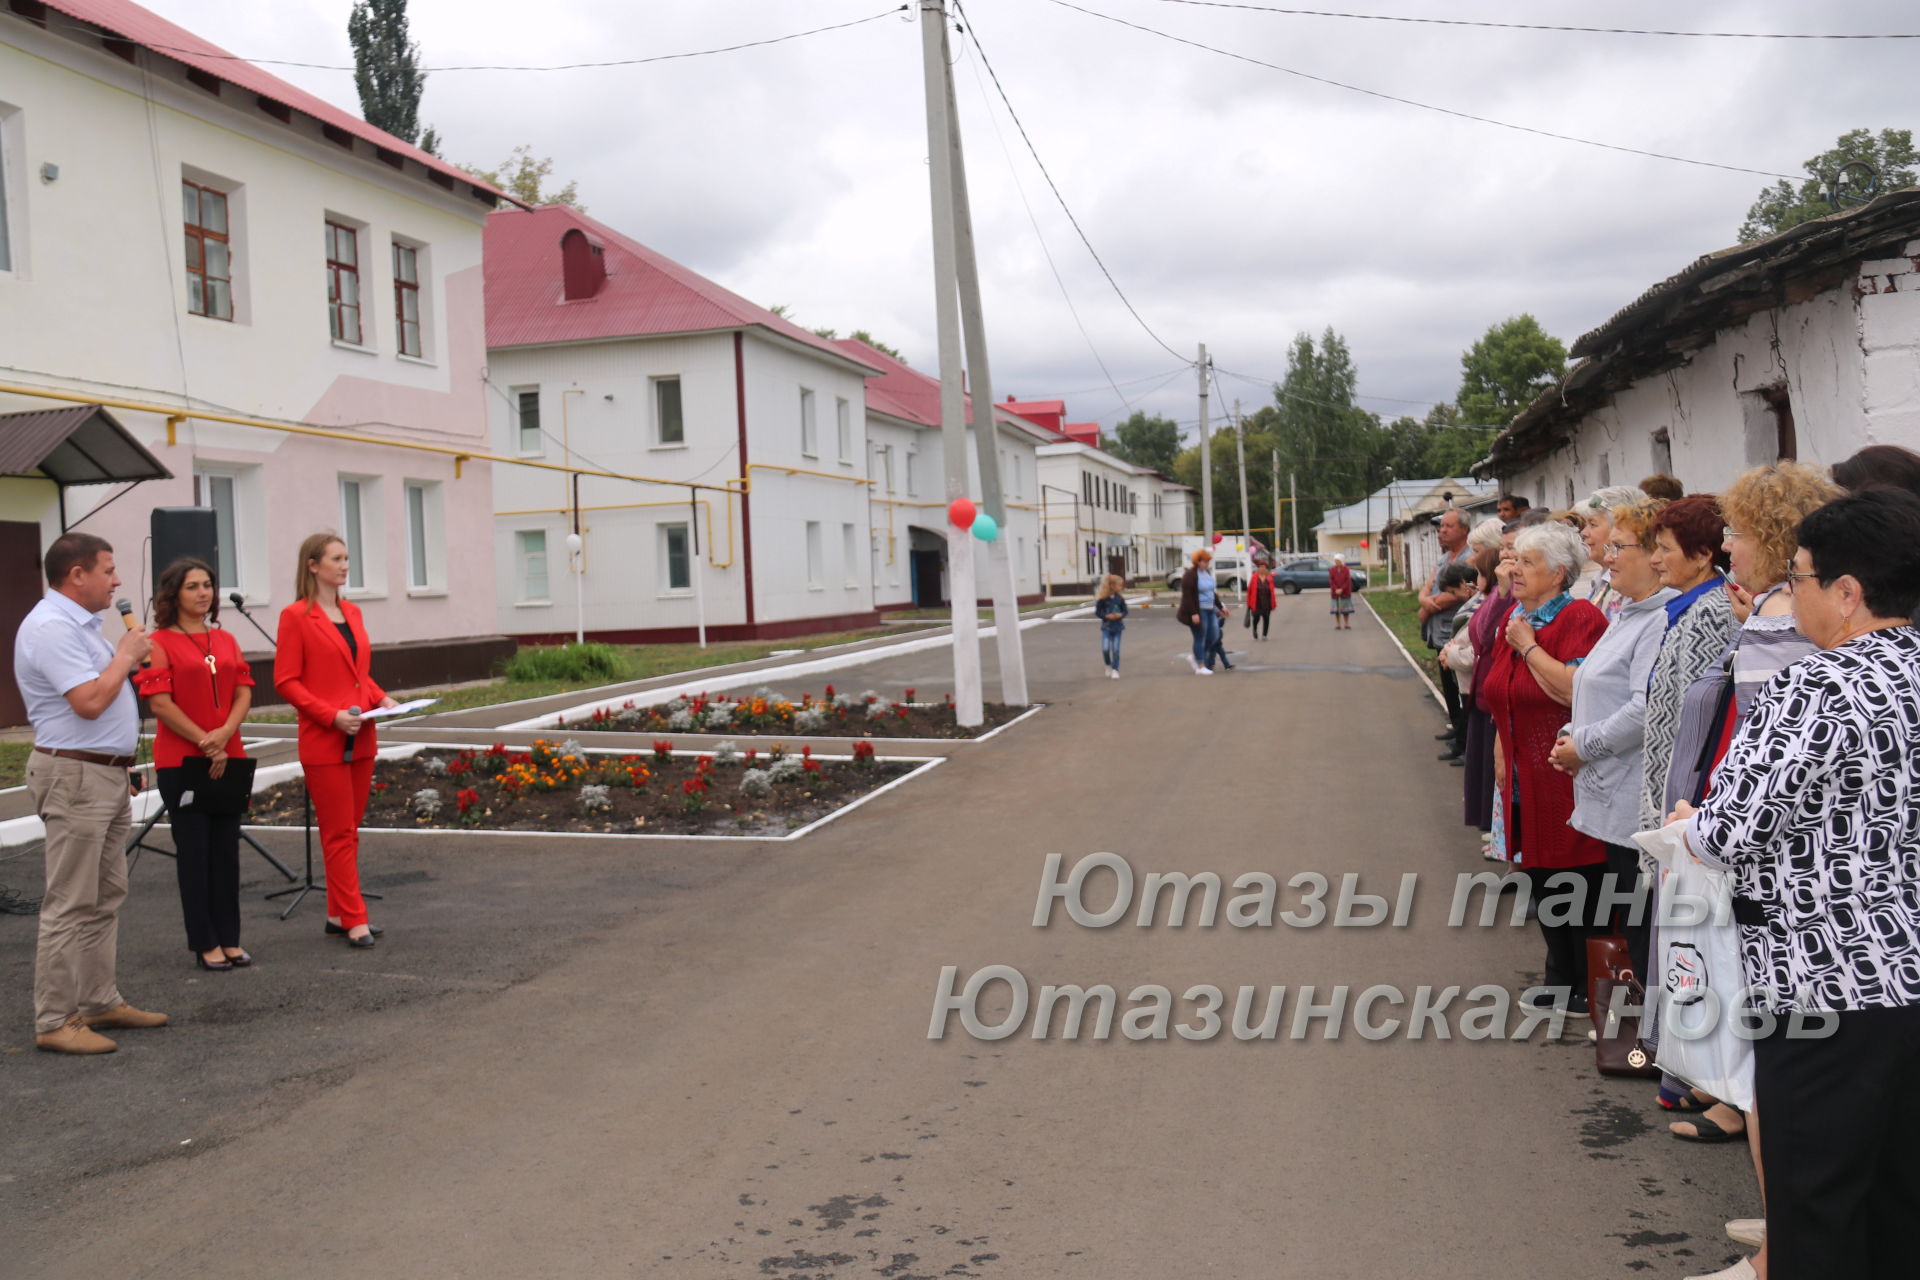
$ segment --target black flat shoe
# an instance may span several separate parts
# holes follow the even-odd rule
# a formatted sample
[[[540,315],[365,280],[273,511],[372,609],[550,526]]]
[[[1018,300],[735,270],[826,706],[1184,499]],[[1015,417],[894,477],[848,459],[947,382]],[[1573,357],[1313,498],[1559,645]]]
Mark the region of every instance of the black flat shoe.
[[[234,963],[230,961],[209,962],[203,955],[195,952],[195,959],[199,968],[203,970],[219,972],[229,971],[235,967]]]
[[[348,929],[327,920],[324,931],[328,935],[339,935],[344,936],[350,933]],[[375,937],[383,936],[385,930],[376,926],[370,926],[371,935]]]
[[[361,937],[354,937],[349,934],[346,939],[349,945],[354,948],[361,949],[371,948],[377,946],[377,940],[374,934],[370,933]]]

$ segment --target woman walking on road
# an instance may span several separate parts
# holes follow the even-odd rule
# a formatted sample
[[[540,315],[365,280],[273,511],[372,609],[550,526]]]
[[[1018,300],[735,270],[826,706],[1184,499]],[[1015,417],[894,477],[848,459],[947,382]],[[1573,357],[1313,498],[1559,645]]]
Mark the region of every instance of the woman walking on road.
[[[1351,618],[1353,610],[1352,591],[1352,576],[1343,556],[1336,555],[1329,571],[1329,584],[1332,601],[1330,611],[1334,617],[1337,630],[1350,630]]]
[[[1218,641],[1219,623],[1215,582],[1211,569],[1212,555],[1208,549],[1202,548],[1193,552],[1190,565],[1183,576],[1175,619],[1192,630],[1192,650],[1189,659],[1194,675],[1212,675],[1211,654]]]
[[[1275,585],[1271,565],[1263,557],[1258,563],[1247,591],[1247,608],[1249,613],[1252,640],[1269,639],[1271,614],[1276,606],[1277,590]]]
[[[1121,646],[1128,606],[1123,596],[1124,584],[1119,575],[1109,574],[1103,580],[1094,608],[1095,617],[1100,620],[1101,654],[1108,676],[1115,679],[1119,678]]]

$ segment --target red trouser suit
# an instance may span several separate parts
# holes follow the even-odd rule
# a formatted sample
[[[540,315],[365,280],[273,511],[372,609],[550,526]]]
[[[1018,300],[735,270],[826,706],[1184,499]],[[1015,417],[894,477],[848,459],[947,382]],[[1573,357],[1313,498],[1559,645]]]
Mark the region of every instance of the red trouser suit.
[[[275,689],[299,712],[298,753],[314,808],[325,860],[328,913],[349,930],[367,922],[367,911],[358,885],[358,830],[367,806],[377,744],[376,729],[370,722],[351,741],[352,761],[346,761],[350,739],[333,724],[337,713],[355,707],[371,710],[387,696],[369,675],[370,647],[358,608],[344,599],[339,606],[355,641],[351,648],[335,623],[314,602],[295,602],[282,611],[279,621],[274,674]]]

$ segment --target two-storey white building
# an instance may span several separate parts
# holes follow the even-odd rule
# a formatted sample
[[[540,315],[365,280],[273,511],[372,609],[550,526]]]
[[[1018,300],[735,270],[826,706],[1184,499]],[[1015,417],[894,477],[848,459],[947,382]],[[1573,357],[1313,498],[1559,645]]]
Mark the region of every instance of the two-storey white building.
[[[496,625],[511,636],[657,642],[690,639],[703,622],[711,639],[765,638],[875,623],[865,379],[878,371],[867,362],[568,206],[494,213],[486,228],[488,380],[494,447],[507,456],[558,461],[651,479],[651,483],[495,469],[493,565],[500,583]],[[568,537],[577,531],[581,550],[569,556]]]
[[[1163,576],[1180,561],[1197,528],[1191,490],[1143,466],[1123,461],[1083,440],[1058,437],[1038,450],[1045,539],[1046,590],[1051,594],[1083,592],[1109,572],[1130,580]]]
[[[854,357],[883,371],[867,383],[866,400],[874,595],[880,609],[935,606],[947,602],[946,473],[941,422],[940,381],[861,341],[841,338],[835,344]],[[1037,461],[1037,449],[1056,434],[997,404],[995,412],[998,459],[1006,521],[998,536],[1007,540],[1017,596],[1023,604],[1041,598]],[[967,493],[979,495],[976,405],[968,397]]]
[[[53,461],[8,458],[16,477],[0,481],[5,598],[32,602],[42,587],[24,572],[65,524],[113,542],[128,596],[139,600],[154,578],[143,552],[153,507],[200,506],[214,511],[221,592],[236,588],[271,618],[292,592],[297,544],[316,529],[340,531],[354,554],[349,596],[360,601],[376,646],[376,673],[389,685],[483,673],[499,651],[491,561],[457,553],[485,541],[492,520],[489,467],[460,456],[487,452],[480,230],[499,196],[459,171],[125,0],[18,0],[0,13],[0,439]],[[126,491],[125,485],[60,485],[76,473],[55,455],[72,440],[30,439],[47,421],[6,416],[68,405],[100,405],[167,473]],[[82,429],[111,436],[97,409]]]

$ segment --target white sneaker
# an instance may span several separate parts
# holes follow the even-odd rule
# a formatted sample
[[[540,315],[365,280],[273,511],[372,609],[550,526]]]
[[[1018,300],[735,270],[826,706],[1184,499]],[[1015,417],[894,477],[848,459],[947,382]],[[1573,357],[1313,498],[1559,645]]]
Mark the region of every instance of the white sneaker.
[[[1215,674],[1212,668],[1196,665],[1195,670],[1195,675],[1208,676]]]
[[[1766,1226],[1764,1218],[1734,1220],[1727,1223],[1725,1228],[1728,1236],[1738,1244],[1757,1249],[1764,1245]]]
[[[1686,1280],[1758,1280],[1758,1273],[1747,1258],[1742,1258],[1734,1265],[1709,1275],[1687,1277]]]
[[[1120,678],[1120,674],[1119,669],[1115,668],[1110,670],[1110,677],[1116,680]]]

